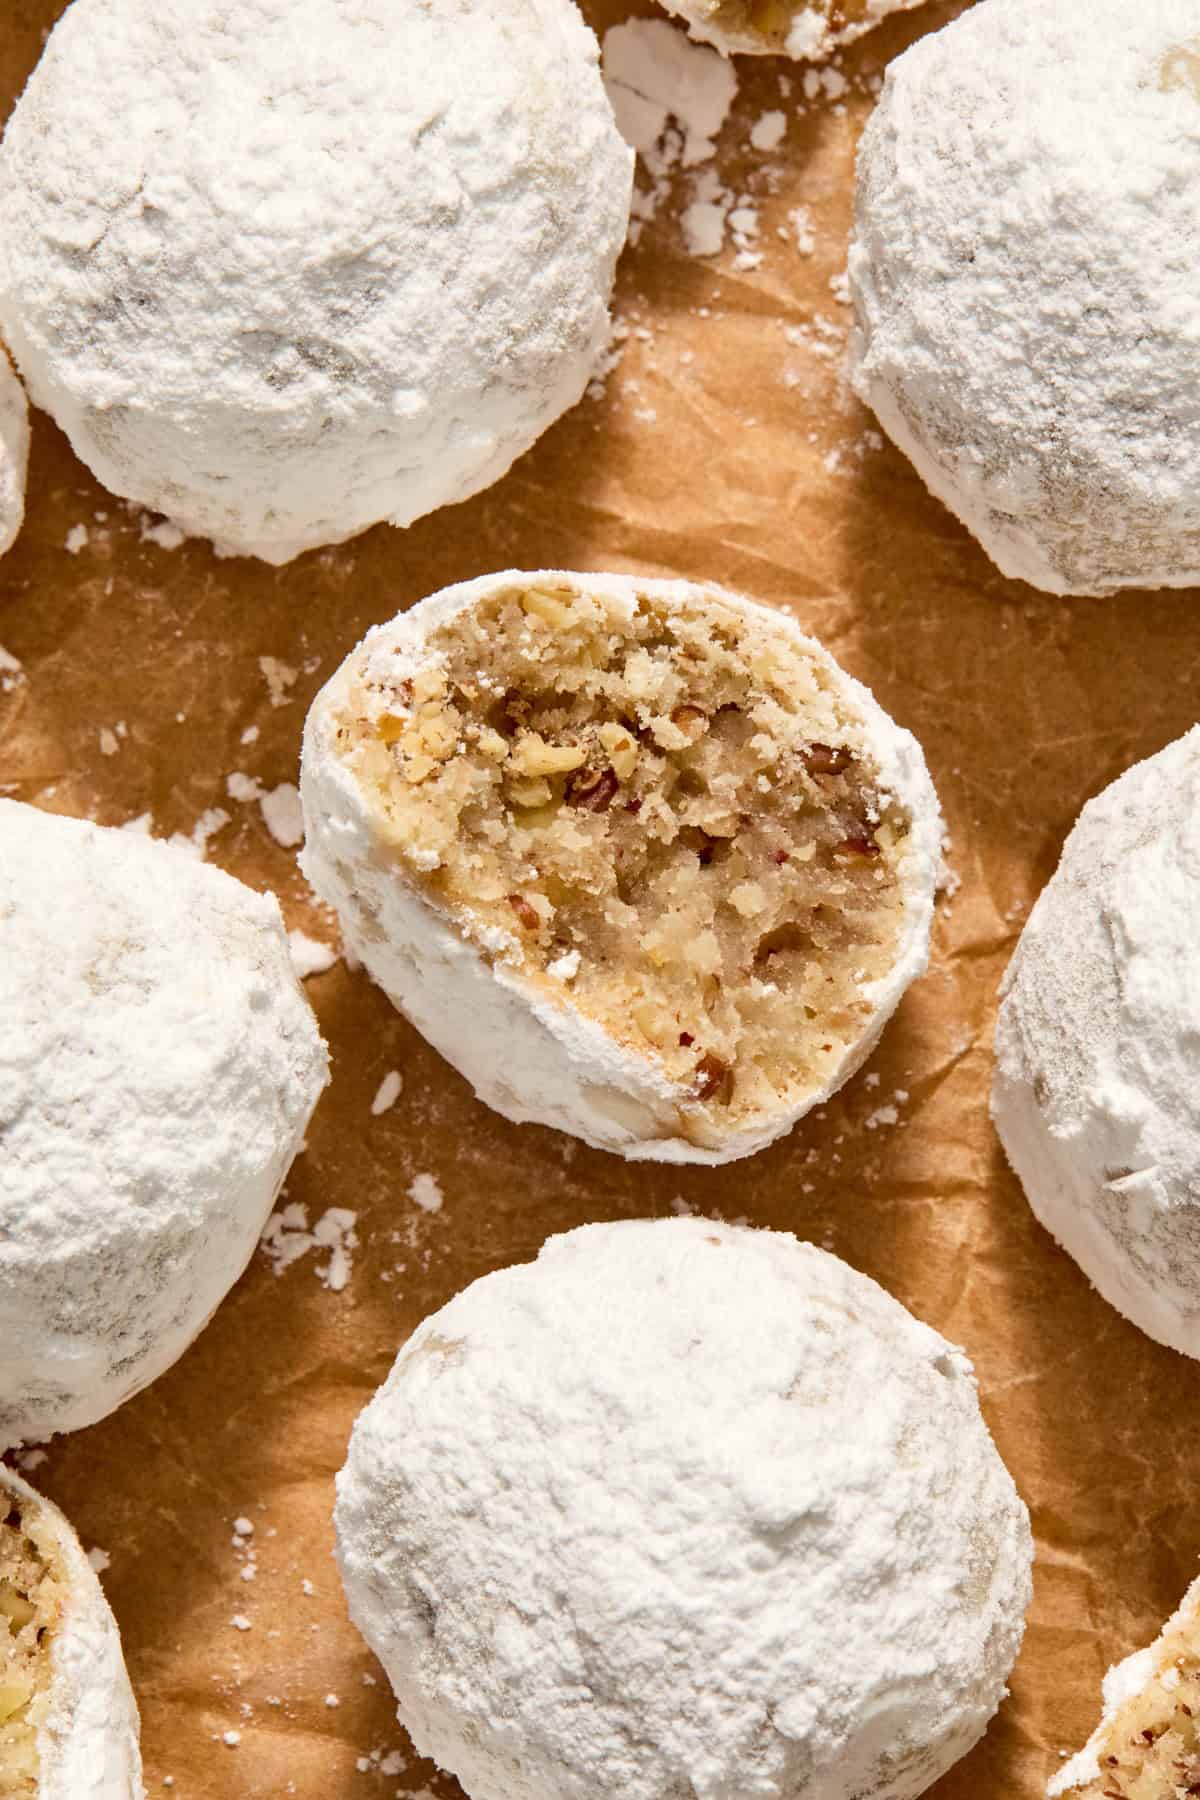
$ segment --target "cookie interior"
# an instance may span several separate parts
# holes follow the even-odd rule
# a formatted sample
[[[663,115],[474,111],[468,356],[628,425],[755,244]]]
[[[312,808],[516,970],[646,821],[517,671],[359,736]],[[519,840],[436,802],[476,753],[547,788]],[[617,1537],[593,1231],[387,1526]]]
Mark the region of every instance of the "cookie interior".
[[[0,1524],[0,1793],[4,1800],[20,1800],[39,1791],[38,1733],[50,1710],[53,1646],[68,1592],[68,1579],[56,1538],[39,1506],[3,1493],[0,1504],[7,1512]]]
[[[649,593],[629,602],[550,581],[498,591],[434,630],[420,659],[367,650],[339,724],[340,748],[371,792],[382,828],[414,883],[486,953],[510,961],[638,1054],[650,1055],[681,1090],[681,1129],[697,1143],[823,1084],[862,1033],[874,1008],[864,989],[891,969],[906,910],[900,869],[912,823],[905,807],[883,788],[865,721],[847,681],[829,660],[763,615],[706,592],[677,605]]]

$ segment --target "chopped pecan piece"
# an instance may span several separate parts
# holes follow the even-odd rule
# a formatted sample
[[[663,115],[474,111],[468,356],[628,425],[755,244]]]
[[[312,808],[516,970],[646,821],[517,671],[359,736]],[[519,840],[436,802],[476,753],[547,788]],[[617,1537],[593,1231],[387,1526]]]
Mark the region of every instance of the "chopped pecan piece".
[[[670,715],[670,721],[688,740],[691,744],[695,744],[708,729],[709,721],[707,714],[699,707],[689,704],[684,704],[674,708]]]
[[[703,1102],[715,1100],[724,1105],[729,1105],[733,1095],[734,1079],[732,1067],[711,1052],[705,1052],[696,1065],[696,1098]]]
[[[518,893],[508,895],[508,900],[520,923],[525,929],[535,933],[540,929],[541,921],[537,912],[526,898]]]
[[[882,854],[881,848],[865,826],[851,828],[841,840],[834,845],[833,853],[838,856],[853,857],[853,856],[876,857]]]
[[[619,781],[614,771],[609,767],[599,770],[589,766],[572,773],[566,784],[565,797],[568,804],[590,812],[599,814],[607,811],[619,789]]]
[[[815,776],[834,776],[842,774],[852,765],[854,758],[850,750],[844,746],[835,747],[819,742],[813,742],[804,746],[800,752],[801,759],[808,773]]]

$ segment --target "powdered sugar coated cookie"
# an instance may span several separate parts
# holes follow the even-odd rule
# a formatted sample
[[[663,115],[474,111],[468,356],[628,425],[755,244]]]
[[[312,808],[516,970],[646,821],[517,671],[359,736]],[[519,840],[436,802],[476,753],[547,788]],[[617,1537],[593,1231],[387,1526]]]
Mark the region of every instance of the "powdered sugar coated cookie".
[[[582,392],[607,329],[607,294],[628,221],[633,156],[620,138],[599,75],[596,43],[568,0],[256,0],[217,9],[198,0],[76,0],[58,24],[6,131],[0,157],[0,320],[34,400],[54,415],[81,456],[110,489],[167,515],[184,530],[277,563],[386,519],[400,526],[493,483]]]
[[[1194,923],[1200,900],[1200,727],[1127,772],[1085,807],[1064,848],[1058,870],[1035,904],[1005,978],[997,1032],[992,1110],[1002,1141],[1037,1216],[1077,1261],[1102,1295],[1150,1336],[1190,1356],[1200,1356],[1200,1269],[1196,1256],[1200,1209],[1195,1192],[1200,1143],[1195,1111],[1195,1045],[1200,1039],[1200,973]]]
[[[125,1669],[117,1627],[96,1576],[72,1528],[60,1511],[9,1469],[0,1464],[0,1647],[0,1790],[7,1800],[143,1800],[138,1713]]]
[[[1056,594],[1102,594],[1130,588],[1200,584],[1200,418],[1193,400],[1200,372],[1200,301],[1194,276],[1200,249],[1194,194],[1200,177],[1200,39],[1193,0],[1091,0],[1085,11],[1040,0],[987,0],[895,61],[860,150],[855,236],[848,265],[856,318],[852,349],[854,385],[936,495],[968,526],[1003,572]]]
[[[766,1800],[913,1800],[974,1744],[1002,1698],[1031,1592],[1029,1519],[983,1423],[968,1360],[863,1276],[793,1237],[684,1219],[590,1226],[549,1240],[536,1262],[482,1278],[421,1325],[357,1424],[337,1492],[338,1553],[352,1616],[386,1667],[415,1747],[457,1775],[472,1800],[669,1800],[680,1795],[756,1794]]]
[[[326,1080],[326,1054],[315,1021],[294,977],[277,902],[166,845],[0,800],[0,1426],[0,1445],[81,1428],[104,1416],[169,1367],[186,1349],[246,1266]]]

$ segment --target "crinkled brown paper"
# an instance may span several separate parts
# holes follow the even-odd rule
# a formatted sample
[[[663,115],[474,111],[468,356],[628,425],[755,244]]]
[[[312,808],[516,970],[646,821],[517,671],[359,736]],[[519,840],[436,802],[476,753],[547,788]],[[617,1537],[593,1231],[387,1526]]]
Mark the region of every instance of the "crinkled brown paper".
[[[334,1078],[287,1189],[313,1222],[332,1206],[354,1210],[361,1243],[342,1292],[318,1279],[329,1255],[310,1251],[278,1276],[262,1253],[183,1361],[111,1420],[53,1445],[33,1476],[111,1560],[105,1578],[142,1708],[148,1791],[181,1800],[355,1800],[457,1788],[409,1751],[381,1672],[348,1622],[331,1554],[331,1487],[354,1419],[418,1320],[480,1274],[534,1254],[546,1235],[584,1222],[690,1208],[800,1233],[868,1273],[975,1357],[988,1420],[1034,1516],[1038,1588],[1011,1698],[982,1746],[937,1787],[938,1800],[1029,1800],[1094,1722],[1101,1671],[1152,1634],[1197,1571],[1200,1367],[1148,1341],[1107,1306],[1036,1225],[989,1129],[986,1102],[996,986],[1025,916],[1084,800],[1196,720],[1200,613],[1191,594],[1066,603],[1005,582],[894,449],[876,444],[840,379],[846,315],[829,284],[844,264],[855,141],[871,102],[860,78],[957,9],[937,4],[885,26],[844,61],[852,92],[805,106],[796,67],[742,58],[739,93],[712,166],[761,205],[760,267],[688,257],[677,222],[692,176],[681,177],[621,266],[616,311],[632,330],[602,397],[587,399],[486,495],[399,532],[386,528],[278,571],[192,543],[170,552],[141,537],[145,522],[98,487],[45,416],[36,418],[27,528],[0,568],[0,642],[26,674],[0,696],[0,785],[21,799],[115,825],[149,811],[157,833],[189,832],[210,807],[232,815],[208,843],[212,861],[280,895],[290,923],[335,938],[255,803],[230,799],[225,779],[240,770],[271,788],[293,777],[309,698],[368,626],[449,582],[515,564],[712,578],[795,612],[924,744],[947,813],[958,891],[940,906],[932,972],[910,992],[867,1073],[771,1151],[725,1172],[638,1167],[489,1113],[366,980],[341,963],[306,984],[332,1049]],[[1,0],[0,116],[33,67],[60,0]],[[749,148],[751,123],[779,106],[790,114],[785,142],[767,155]],[[806,259],[776,232],[798,204],[813,210],[817,251]],[[419,1173],[433,1174],[446,1198],[440,1214],[421,1210],[408,1193]],[[390,1069],[404,1077],[395,1108],[373,1117],[370,1103]],[[298,670],[295,681],[272,696],[261,658]],[[621,17],[620,0],[589,9],[598,30]],[[231,1542],[239,1514],[255,1524],[250,1547]]]

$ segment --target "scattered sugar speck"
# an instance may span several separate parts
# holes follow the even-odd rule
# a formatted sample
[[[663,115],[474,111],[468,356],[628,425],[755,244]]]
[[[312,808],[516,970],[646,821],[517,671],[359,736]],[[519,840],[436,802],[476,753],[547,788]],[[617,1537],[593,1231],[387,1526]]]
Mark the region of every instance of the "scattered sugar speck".
[[[64,547],[70,555],[77,556],[87,547],[89,540],[88,528],[82,524],[78,524],[71,528],[66,537]]]
[[[153,524],[144,524],[140,534],[142,541],[152,543],[165,551],[175,551],[186,541],[186,534],[180,527],[169,520],[163,519]]]
[[[292,848],[300,844],[304,837],[303,817],[298,788],[292,783],[286,782],[262,795],[260,802],[262,813],[270,834],[281,847]]]
[[[106,1551],[99,1547],[93,1547],[87,1554],[87,1559],[94,1572],[98,1575],[103,1574],[111,1565],[111,1557]]]
[[[410,1199],[423,1210],[432,1214],[440,1212],[444,1203],[444,1197],[437,1179],[431,1173],[419,1173],[410,1184],[408,1191]]]
[[[370,1110],[373,1116],[381,1116],[394,1106],[400,1095],[402,1087],[402,1076],[398,1070],[390,1070],[383,1077],[372,1101]]]
[[[299,677],[298,669],[272,656],[261,656],[258,660],[260,670],[266,682],[271,706],[280,707],[289,703],[291,688]]]
[[[688,168],[713,156],[715,138],[723,124],[738,88],[734,65],[711,48],[693,43],[684,31],[662,20],[634,20],[614,26],[605,35],[603,45],[604,77],[620,131],[638,152],[651,152],[673,118],[682,129],[683,139],[680,160]]]
[[[787,116],[782,110],[766,111],[756,120],[750,131],[750,142],[756,150],[768,152],[777,148],[786,134]]]
[[[302,980],[326,972],[338,962],[338,952],[332,947],[295,928],[288,932],[289,951],[293,969],[298,979]]]
[[[10,693],[25,682],[26,678],[22,664],[17,657],[0,646],[0,693]]]

